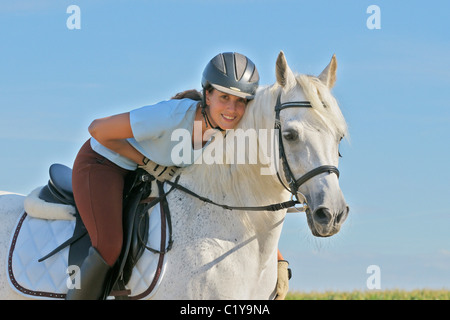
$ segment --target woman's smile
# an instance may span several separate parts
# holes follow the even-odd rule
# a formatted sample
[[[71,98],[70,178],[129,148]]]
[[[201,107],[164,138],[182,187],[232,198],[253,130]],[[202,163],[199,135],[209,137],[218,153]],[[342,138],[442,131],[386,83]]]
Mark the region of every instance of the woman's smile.
[[[222,116],[225,120],[226,121],[234,121],[236,118],[236,116],[230,116],[222,114]]]

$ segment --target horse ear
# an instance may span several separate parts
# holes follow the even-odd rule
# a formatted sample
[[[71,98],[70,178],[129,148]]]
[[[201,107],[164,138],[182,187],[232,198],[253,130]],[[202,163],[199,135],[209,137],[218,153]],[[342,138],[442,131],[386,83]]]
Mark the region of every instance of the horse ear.
[[[278,84],[279,84],[283,87],[287,87],[289,85],[295,85],[296,81],[295,76],[292,71],[289,67],[288,65],[283,51],[280,51],[276,63],[276,76]]]
[[[335,54],[334,54],[330,62],[327,66],[318,77],[321,81],[331,89],[334,85],[336,81],[337,60]]]

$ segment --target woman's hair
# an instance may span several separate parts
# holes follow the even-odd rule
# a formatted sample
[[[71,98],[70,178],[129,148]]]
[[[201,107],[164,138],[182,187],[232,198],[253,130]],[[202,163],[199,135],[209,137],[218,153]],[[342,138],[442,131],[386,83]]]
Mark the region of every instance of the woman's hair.
[[[202,94],[198,91],[194,89],[190,89],[192,90],[186,90],[182,92],[178,93],[170,99],[182,99],[187,98],[192,100],[201,101],[202,99]]]
[[[170,99],[182,99],[186,98],[197,101],[202,101],[203,99],[203,95],[201,92],[194,89],[190,89],[192,90],[186,90],[182,92],[178,93]],[[204,89],[210,92],[214,89],[213,88],[211,85]]]

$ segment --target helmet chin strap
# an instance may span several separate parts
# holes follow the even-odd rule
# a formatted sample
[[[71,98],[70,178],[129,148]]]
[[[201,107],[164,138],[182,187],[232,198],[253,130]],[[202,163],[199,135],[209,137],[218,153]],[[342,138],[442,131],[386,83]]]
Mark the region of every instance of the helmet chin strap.
[[[206,106],[207,108],[205,94],[205,90],[203,90],[203,96],[201,108],[201,112],[205,121],[206,127],[207,128],[208,128],[208,124],[212,129],[215,129],[221,131],[226,131],[224,130],[218,126],[217,127],[213,127],[209,119],[209,117],[206,111]]]

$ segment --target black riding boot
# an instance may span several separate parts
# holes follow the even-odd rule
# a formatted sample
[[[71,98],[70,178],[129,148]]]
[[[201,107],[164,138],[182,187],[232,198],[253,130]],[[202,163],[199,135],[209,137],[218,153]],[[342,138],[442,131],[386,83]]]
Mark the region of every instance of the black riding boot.
[[[69,290],[66,296],[66,300],[100,300],[106,298],[104,292],[108,276],[112,268],[108,265],[95,248],[91,247],[88,255],[83,262],[80,269],[80,289],[74,288]]]

